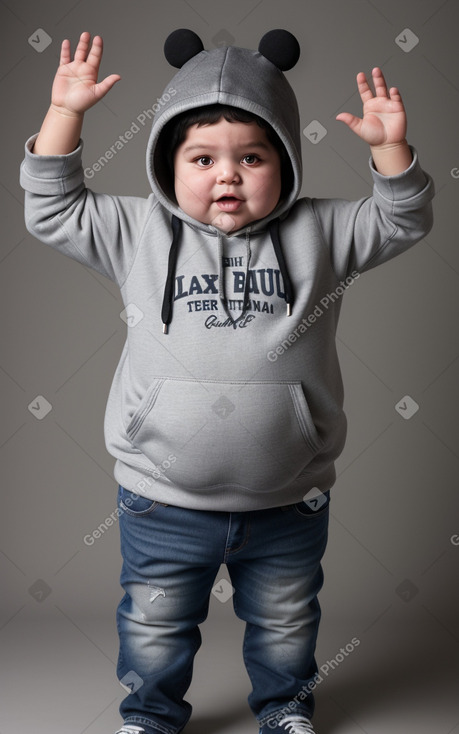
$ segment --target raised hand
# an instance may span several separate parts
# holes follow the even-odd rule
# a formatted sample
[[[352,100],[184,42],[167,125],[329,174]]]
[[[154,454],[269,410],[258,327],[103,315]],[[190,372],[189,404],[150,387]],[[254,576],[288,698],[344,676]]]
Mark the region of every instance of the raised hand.
[[[113,86],[121,77],[115,73],[97,83],[98,74],[103,51],[103,44],[101,36],[95,36],[90,47],[91,35],[87,32],[82,32],[74,56],[74,61],[71,60],[70,43],[67,39],[62,42],[60,60],[60,65],[57,71],[52,88],[51,105],[57,111],[70,116],[77,116],[82,114],[104,97]]]
[[[64,155],[74,151],[79,142],[85,112],[103,97],[121,77],[114,73],[98,83],[97,79],[103,51],[102,37],[95,36],[90,49],[90,34],[83,31],[76,49],[73,62],[71,58],[69,40],[64,40],[61,47],[60,64],[53,83],[50,106],[34,144],[33,153],[40,155]]]
[[[363,117],[359,118],[347,112],[340,113],[335,119],[343,122],[363,140],[372,146],[397,144],[405,140],[407,126],[405,110],[399,90],[395,87],[388,89],[381,69],[377,67],[373,69],[372,75],[375,93],[371,90],[365,74],[361,71],[357,76],[357,85],[363,105]]]
[[[400,174],[409,167],[412,161],[412,154],[406,140],[407,122],[405,110],[399,90],[395,87],[388,89],[383,73],[379,67],[375,67],[372,72],[372,76],[375,92],[371,90],[365,74],[361,71],[357,76],[357,85],[363,105],[363,117],[360,118],[350,113],[344,112],[337,115],[336,119],[345,123],[354,133],[371,146],[372,157],[377,170],[384,175],[391,176]]]

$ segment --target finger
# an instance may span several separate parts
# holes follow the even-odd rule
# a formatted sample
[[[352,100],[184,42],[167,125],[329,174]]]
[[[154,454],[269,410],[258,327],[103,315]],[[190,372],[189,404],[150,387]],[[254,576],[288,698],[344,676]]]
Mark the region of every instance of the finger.
[[[402,98],[398,88],[394,87],[391,87],[389,91],[389,95],[391,99],[391,100],[396,101],[402,102]]]
[[[95,36],[93,40],[91,48],[87,58],[87,62],[91,65],[97,68],[99,67],[103,51],[103,39],[99,36]]]
[[[99,99],[106,95],[114,85],[118,81],[121,79],[121,76],[116,74],[112,74],[100,82],[95,86],[95,91],[96,95]]]
[[[361,127],[362,121],[361,119],[351,114],[352,113],[343,112],[336,116],[336,120],[344,122],[352,131],[357,133]]]
[[[60,61],[60,65],[66,64],[70,63],[71,58],[70,53],[70,42],[68,39],[64,39],[66,40],[63,40],[61,46]]]
[[[357,83],[358,89],[361,99],[363,103],[373,98],[373,93],[369,86],[366,76],[364,72],[360,72],[357,76]]]
[[[379,67],[374,67],[372,74],[374,86],[375,88],[376,96],[381,97],[387,97],[388,95],[387,87],[385,79],[383,73]]]
[[[80,37],[79,42],[76,49],[74,57],[76,61],[85,61],[86,59],[89,46],[90,36],[90,32],[83,32]]]

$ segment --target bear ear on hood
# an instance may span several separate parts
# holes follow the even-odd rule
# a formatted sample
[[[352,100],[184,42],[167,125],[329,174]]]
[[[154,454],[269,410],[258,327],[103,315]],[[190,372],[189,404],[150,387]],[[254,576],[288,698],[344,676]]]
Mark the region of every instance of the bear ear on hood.
[[[258,52],[275,65],[280,71],[288,71],[296,65],[300,55],[300,46],[295,36],[287,30],[281,29],[275,29],[266,33],[259,42]],[[173,31],[167,38],[164,45],[164,55],[169,64],[179,69],[189,60],[204,50],[203,42],[194,31],[184,28]]]
[[[196,55],[203,51],[204,47],[202,41],[196,33],[188,29],[177,29],[170,34],[167,38],[164,45],[164,55],[169,64],[179,69],[188,61]]]
[[[266,33],[262,38],[259,44],[258,51],[278,68],[282,71],[287,71],[293,68],[296,64],[300,55],[300,46],[295,36],[287,30],[281,29],[275,29]]]

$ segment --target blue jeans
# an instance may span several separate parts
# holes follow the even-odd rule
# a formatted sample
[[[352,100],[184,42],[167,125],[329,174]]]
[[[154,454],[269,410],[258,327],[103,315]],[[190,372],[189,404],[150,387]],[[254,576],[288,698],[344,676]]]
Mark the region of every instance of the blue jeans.
[[[268,723],[286,709],[312,717],[314,702],[310,687],[318,668],[314,656],[320,613],[317,595],[323,583],[321,561],[327,542],[329,493],[325,495],[327,501],[315,512],[304,502],[272,509],[243,512],[202,511],[161,504],[133,494],[120,486],[118,495],[123,563],[121,581],[125,594],[118,607],[117,615],[120,649],[117,673],[121,682],[131,691],[119,706],[124,722],[144,727],[147,734],[176,734],[185,726],[191,714],[191,705],[183,699],[191,681],[194,657],[201,644],[199,626],[207,617],[210,595],[221,563],[226,563],[233,590],[227,582],[215,585],[214,594],[232,600],[237,616],[246,622],[243,650],[244,661],[253,687],[248,702],[260,725]]]

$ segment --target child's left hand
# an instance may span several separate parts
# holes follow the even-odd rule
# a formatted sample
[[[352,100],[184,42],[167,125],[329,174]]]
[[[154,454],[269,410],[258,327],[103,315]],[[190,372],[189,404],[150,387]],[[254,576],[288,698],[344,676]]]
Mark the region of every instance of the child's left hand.
[[[391,146],[405,141],[407,123],[405,110],[400,93],[395,86],[388,90],[381,68],[375,67],[372,72],[375,95],[370,88],[364,72],[360,72],[357,76],[357,85],[363,105],[363,119],[359,118],[349,113],[344,112],[337,115],[336,119],[343,122],[363,140],[371,146]]]

